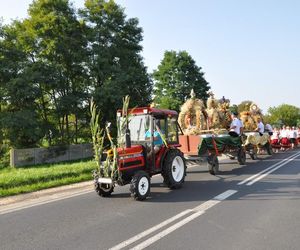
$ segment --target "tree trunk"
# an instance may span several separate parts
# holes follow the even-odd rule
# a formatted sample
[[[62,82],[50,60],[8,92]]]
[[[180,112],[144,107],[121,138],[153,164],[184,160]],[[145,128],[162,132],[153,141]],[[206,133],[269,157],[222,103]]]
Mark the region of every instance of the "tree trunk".
[[[77,145],[78,141],[78,118],[76,114],[75,115],[75,142]]]
[[[4,144],[3,143],[3,131],[1,127],[0,129],[0,145]],[[1,102],[0,104],[0,114],[2,110],[1,106]]]
[[[67,142],[70,143],[70,139],[69,128],[69,118],[67,113],[65,117],[66,117],[66,121],[65,119],[66,123],[66,132]]]

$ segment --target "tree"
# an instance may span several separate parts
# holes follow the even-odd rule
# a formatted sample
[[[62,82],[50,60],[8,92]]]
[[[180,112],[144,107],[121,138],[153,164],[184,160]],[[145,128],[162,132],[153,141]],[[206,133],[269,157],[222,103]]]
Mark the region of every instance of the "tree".
[[[88,105],[83,105],[89,101],[86,68],[84,64],[86,54],[86,40],[84,34],[84,26],[77,18],[76,12],[68,0],[35,0],[30,6],[28,11],[29,17],[22,21],[16,21],[2,29],[1,64],[0,80],[4,87],[8,112],[24,112],[37,122],[29,121],[33,131],[40,131],[40,138],[49,133],[48,131],[59,132],[60,142],[66,143],[77,142],[78,132],[78,120],[84,116],[83,114],[88,112]],[[22,146],[26,147],[32,145],[32,138],[27,140],[22,140]],[[17,119],[13,119],[12,115],[7,114],[10,119],[6,120],[7,124],[13,121],[19,126]],[[39,138],[34,135],[34,141]],[[35,129],[34,123],[39,129]],[[17,130],[19,134],[22,130]]]
[[[126,94],[131,96],[133,106],[148,105],[151,101],[152,84],[148,75],[141,56],[142,29],[138,25],[138,20],[134,18],[127,19],[123,9],[113,1],[95,0],[86,0],[84,9],[78,12],[68,0],[34,0],[28,10],[28,18],[21,21],[15,21],[5,26],[0,25],[0,106],[1,110],[0,119],[0,143],[3,138],[11,141],[12,146],[28,147],[41,143],[48,137],[49,143],[78,143],[78,136],[90,139],[88,122],[89,118],[89,99],[93,96],[102,112],[103,121],[108,120],[115,122],[115,110],[122,106],[122,99]],[[49,134],[53,136],[52,142]]]
[[[291,105],[287,104],[283,104],[276,107],[270,107],[268,110],[268,118],[270,123],[274,125],[280,125],[297,126],[300,119],[300,110],[298,107]]]
[[[39,75],[36,80],[40,90],[39,101],[40,105],[43,109],[43,116],[45,123],[49,123],[47,111],[47,104],[51,106],[48,110],[55,109],[56,119],[60,133],[61,141],[69,143],[74,141],[77,142],[78,122],[78,118],[82,117],[83,113],[88,111],[87,106],[82,106],[83,102],[88,100],[86,72],[87,70],[84,64],[86,53],[86,40],[84,34],[84,26],[77,18],[76,12],[68,0],[36,0],[31,4],[28,12],[30,17],[24,23],[28,35],[31,39],[30,49],[33,62],[37,65],[36,69],[40,69],[47,75]],[[71,126],[70,118],[74,116],[73,126]],[[71,127],[74,128],[72,133]]]
[[[87,26],[86,33],[88,40],[88,44],[87,48],[89,57],[87,63],[89,70],[89,77],[94,99],[103,113],[102,117],[106,120],[115,121],[115,111],[122,106],[122,98],[126,95],[131,95],[131,106],[143,106],[148,105],[151,101],[151,97],[152,85],[140,54],[142,47],[140,43],[142,40],[142,30],[138,25],[138,20],[134,18],[127,19],[123,9],[113,1],[95,0],[85,0],[85,8],[80,11],[83,20]]]
[[[230,112],[233,113],[238,113],[238,105],[234,104],[233,105],[229,107]]]
[[[193,88],[197,98],[199,98],[205,101],[208,97],[208,92],[210,88],[208,82],[204,79],[204,74],[201,70],[201,67],[198,67],[192,57],[185,51],[181,51],[177,52],[173,51],[167,51],[164,53],[164,57],[157,69],[153,72],[154,84],[154,101],[159,107],[172,109],[179,110],[180,107],[189,96]]]
[[[15,21],[12,25],[8,25],[1,27],[0,52],[0,64],[1,108],[0,125],[3,131],[5,139],[9,139],[12,145],[16,147],[29,147],[35,145],[43,135],[41,129],[41,124],[36,109],[35,97],[37,94],[37,87],[31,82],[32,70],[32,66],[29,62],[26,53],[19,39],[19,34],[22,33],[22,23]]]

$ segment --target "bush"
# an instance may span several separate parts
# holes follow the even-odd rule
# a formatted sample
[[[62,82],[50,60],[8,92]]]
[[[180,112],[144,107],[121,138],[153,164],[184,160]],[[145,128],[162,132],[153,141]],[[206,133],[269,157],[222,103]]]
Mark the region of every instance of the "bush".
[[[10,160],[10,148],[7,144],[4,144],[0,145],[0,169],[2,169],[9,166]]]

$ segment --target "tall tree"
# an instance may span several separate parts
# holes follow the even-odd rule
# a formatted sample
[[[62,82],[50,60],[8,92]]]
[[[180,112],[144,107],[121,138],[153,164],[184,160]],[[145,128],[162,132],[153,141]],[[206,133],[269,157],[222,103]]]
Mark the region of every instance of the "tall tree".
[[[2,110],[0,118],[0,124],[7,140],[8,138],[14,147],[26,147],[35,145],[39,141],[43,134],[40,128],[41,124],[36,109],[35,97],[37,94],[37,87],[31,82],[32,70],[32,66],[28,60],[26,52],[19,39],[19,34],[22,33],[22,24],[16,21],[9,25],[1,27],[0,52],[0,75],[1,97],[1,102]]]
[[[268,110],[268,119],[271,124],[276,125],[283,125],[296,126],[300,120],[300,110],[298,107],[291,105],[287,104],[283,104],[276,107],[270,107]]]
[[[159,107],[172,109],[179,110],[180,107],[189,96],[193,88],[197,98],[203,99],[205,101],[208,97],[208,92],[210,88],[208,82],[204,79],[204,74],[201,70],[201,67],[197,66],[193,58],[185,51],[181,51],[177,52],[173,51],[167,51],[164,53],[164,57],[157,69],[153,72],[154,84],[154,101]]]
[[[53,135],[56,143],[69,143],[76,142],[79,135],[83,137],[88,130],[88,101],[92,95],[102,110],[104,119],[114,121],[116,109],[122,106],[122,98],[127,94],[131,96],[133,106],[150,104],[151,98],[152,84],[140,54],[141,50],[142,30],[138,25],[138,19],[127,19],[123,9],[113,1],[95,0],[86,0],[85,7],[79,14],[68,0],[34,0],[28,10],[28,18],[0,27],[0,105],[1,109],[0,120],[1,129],[6,137],[15,145],[22,147],[27,147],[41,142],[43,137]]]
[[[30,34],[33,41],[30,46],[32,50],[33,59],[37,69],[41,69],[47,75],[38,75],[36,81],[39,86],[40,94],[40,104],[43,109],[43,116],[46,123],[48,122],[47,112],[46,108],[47,102],[54,107],[57,120],[62,141],[67,142],[72,142],[73,136],[71,132],[71,128],[70,120],[71,116],[75,116],[74,122],[75,132],[75,142],[77,137],[78,123],[78,118],[80,118],[84,108],[82,104],[88,100],[85,72],[86,74],[86,69],[83,63],[86,55],[85,49],[86,45],[86,40],[84,36],[84,25],[78,21],[75,10],[68,0],[36,0],[31,4],[28,12],[30,17],[24,23],[27,33]]]
[[[140,53],[142,49],[141,43],[142,39],[142,30],[138,25],[138,21],[135,17],[127,19],[123,9],[113,1],[95,0],[85,0],[85,8],[81,10],[81,15],[88,28],[87,29],[88,47],[89,59],[87,63],[90,75],[90,81],[93,91],[93,95],[96,102],[103,113],[104,120],[115,120],[115,111],[122,106],[122,98],[126,95],[131,95],[131,105],[134,106],[146,105],[150,103],[151,97],[152,86]]]

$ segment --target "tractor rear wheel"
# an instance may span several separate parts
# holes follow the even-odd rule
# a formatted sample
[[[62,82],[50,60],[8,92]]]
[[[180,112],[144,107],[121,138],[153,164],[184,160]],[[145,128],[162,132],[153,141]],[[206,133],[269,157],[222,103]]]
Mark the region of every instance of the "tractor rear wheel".
[[[170,150],[167,155],[165,159],[163,168],[162,175],[164,179],[164,183],[171,189],[177,189],[181,187],[184,182],[184,181],[186,174],[186,164],[181,152],[178,150]]]
[[[111,184],[99,183],[95,183],[95,190],[99,196],[103,197],[107,197],[111,196],[111,194],[114,190],[114,186]]]
[[[218,174],[219,170],[219,163],[217,155],[213,154],[211,156],[210,154],[207,158],[208,169],[210,174],[214,175]]]
[[[148,174],[144,171],[138,171],[132,178],[131,182],[130,187],[131,196],[136,200],[141,200],[139,201],[145,200],[150,193],[150,178]]]

